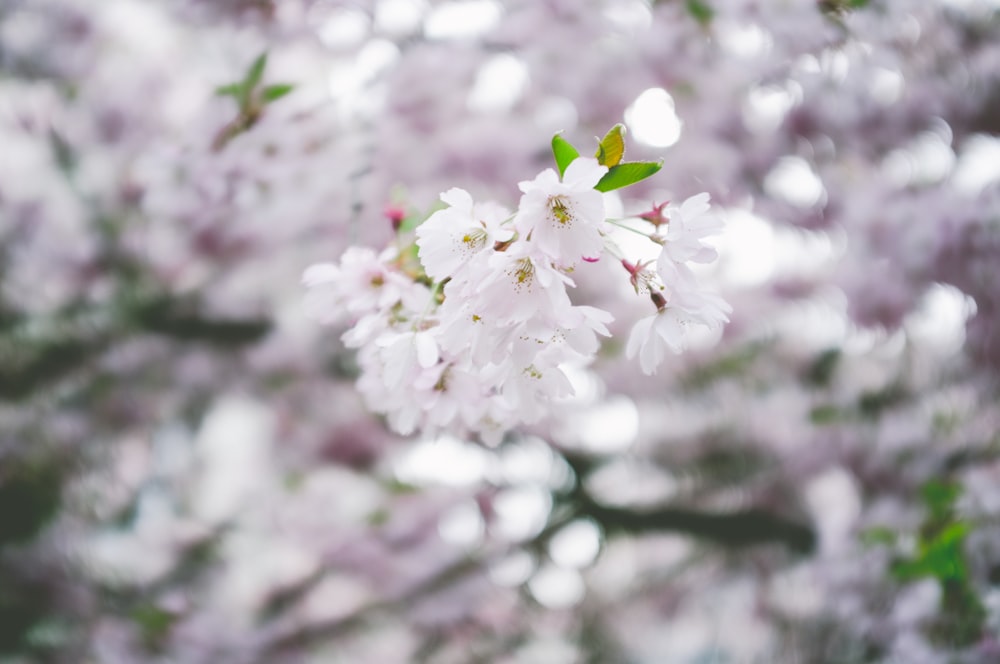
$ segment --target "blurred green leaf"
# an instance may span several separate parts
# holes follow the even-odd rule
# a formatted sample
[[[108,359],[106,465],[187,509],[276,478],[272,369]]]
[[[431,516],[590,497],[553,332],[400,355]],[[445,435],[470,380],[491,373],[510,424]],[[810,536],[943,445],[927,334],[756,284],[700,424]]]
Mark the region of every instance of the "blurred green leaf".
[[[251,65],[244,81],[244,85],[246,89],[252,89],[258,86],[262,79],[267,63],[268,55],[266,51],[257,57]]]
[[[264,88],[262,92],[262,99],[266,102],[272,102],[280,98],[285,96],[294,90],[294,86],[290,84],[274,84]]]
[[[921,486],[921,495],[925,504],[928,508],[933,519],[940,520],[947,519],[950,515],[955,502],[961,494],[961,488],[956,482],[937,480],[932,480]]]
[[[805,373],[805,379],[808,383],[818,387],[825,387],[829,385],[843,353],[839,348],[830,348],[820,353],[810,365]]]
[[[140,629],[144,644],[147,649],[154,651],[161,649],[171,629],[177,620],[177,616],[173,613],[165,610],[153,604],[144,604],[133,610],[131,615],[132,619]]]
[[[894,545],[898,538],[897,532],[887,527],[873,527],[865,530],[860,533],[860,539],[862,543],[868,546],[885,545]]]
[[[242,83],[235,83],[217,87],[215,91],[217,95],[224,96],[233,96],[239,99],[243,94],[244,87]]]
[[[62,471],[54,461],[42,462],[24,462],[8,465],[0,477],[0,545],[23,542],[36,536],[55,515],[61,503],[63,475]]]
[[[700,25],[707,26],[712,20],[715,14],[714,9],[708,4],[702,0],[686,0],[685,5],[688,12]]]

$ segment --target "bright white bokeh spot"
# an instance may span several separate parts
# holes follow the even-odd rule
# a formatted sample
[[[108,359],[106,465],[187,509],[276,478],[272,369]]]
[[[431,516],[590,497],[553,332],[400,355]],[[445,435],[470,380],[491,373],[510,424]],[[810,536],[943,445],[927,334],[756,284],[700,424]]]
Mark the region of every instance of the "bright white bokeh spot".
[[[453,507],[444,514],[439,521],[438,528],[439,534],[444,541],[460,546],[470,548],[478,544],[482,541],[485,531],[485,525],[481,511],[475,501],[469,500]]]
[[[797,207],[807,208],[821,203],[825,197],[825,189],[819,177],[812,169],[808,162],[799,157],[790,156],[781,158],[778,163],[766,177],[764,181],[765,191],[770,195]]]
[[[626,123],[636,141],[643,143],[652,147],[663,148],[673,145],[680,137],[682,124],[676,113],[673,99],[667,91],[662,88],[653,88],[645,90],[624,113]]]
[[[394,43],[381,39],[373,39],[366,44],[352,61],[341,62],[332,67],[328,77],[329,90],[332,97],[337,100],[340,111],[347,117],[356,112],[362,113],[366,109],[373,110],[381,101],[384,86],[377,84],[378,78],[388,70],[399,58],[399,49]]]
[[[395,36],[405,35],[416,31],[420,25],[427,7],[425,0],[380,0],[376,5],[374,14],[375,30],[380,33]]]
[[[396,478],[401,482],[416,486],[438,485],[455,486],[471,486],[483,481],[489,465],[489,453],[480,447],[459,440],[449,436],[443,436],[437,439],[423,440],[413,445],[397,463],[395,469]]]
[[[966,139],[962,146],[957,164],[952,175],[952,183],[961,193],[976,194],[986,187],[1000,181],[1000,141],[997,137],[984,134],[976,134]]]
[[[720,254],[717,272],[724,282],[737,287],[753,287],[775,278],[786,276],[805,278],[821,278],[837,256],[839,250],[828,233],[785,227],[776,227],[767,220],[743,209],[734,208],[723,211],[727,224],[716,244]]]
[[[762,133],[774,131],[781,125],[788,112],[802,99],[803,93],[801,86],[793,81],[788,81],[785,86],[756,86],[748,92],[742,111],[744,123],[751,132]]]
[[[399,49],[393,42],[382,39],[374,39],[369,41],[358,54],[355,63],[356,74],[360,80],[366,82],[380,75],[397,61],[400,55]]]
[[[627,33],[638,33],[648,29],[652,21],[652,12],[650,7],[644,0],[632,0],[627,2],[619,2],[606,6],[602,13],[607,22],[622,32]]]
[[[486,33],[496,25],[501,17],[502,11],[500,4],[492,0],[462,0],[464,1],[445,2],[434,7],[426,17],[424,23],[424,32],[428,39],[454,39],[471,38]]]
[[[825,552],[841,549],[850,544],[851,540],[849,535],[861,512],[861,500],[859,491],[853,474],[842,468],[834,467],[807,481],[805,488],[805,502],[813,516],[813,522],[819,531],[820,549]]]
[[[882,165],[884,174],[898,186],[924,186],[942,181],[953,172],[956,162],[956,156],[950,145],[950,127],[947,132],[941,131],[928,131],[917,136],[907,147],[896,150],[887,155]]]
[[[727,23],[720,25],[718,32],[719,43],[726,52],[735,57],[743,59],[750,58],[763,54],[770,50],[772,43],[771,35],[759,26],[755,24]]]
[[[529,76],[527,67],[520,59],[508,54],[501,54],[492,57],[484,63],[477,73],[476,80],[468,98],[468,107],[475,111],[506,111],[512,108],[521,97],[528,84]]]
[[[588,519],[581,519],[572,522],[561,529],[554,535],[549,544],[549,554],[554,563],[562,567],[575,568],[580,568],[590,565],[596,559],[601,547],[601,532],[598,526],[592,521]]]
[[[900,98],[904,83],[904,79],[901,73],[895,70],[883,68],[875,68],[871,76],[870,91],[873,99],[880,104],[884,106],[888,106],[894,103]]]
[[[538,571],[528,583],[528,587],[533,597],[542,605],[551,609],[560,609],[572,607],[577,604],[583,599],[585,592],[585,586],[581,575],[574,570],[553,565],[547,565]]]
[[[573,388],[573,394],[565,400],[566,403],[579,404],[590,404],[602,396],[604,392],[604,383],[594,372],[583,367],[571,365],[560,366]]]
[[[653,505],[662,503],[674,497],[678,489],[678,482],[662,469],[649,463],[639,461],[637,457],[619,456],[602,465],[586,477],[585,485],[589,493],[597,500],[604,504],[620,506],[635,505]]]
[[[368,35],[370,20],[366,12],[354,9],[340,9],[333,11],[323,12],[324,16],[320,19],[316,28],[316,33],[323,44],[331,48],[347,48],[360,45]]]
[[[504,446],[498,451],[499,459],[499,468],[502,480],[506,484],[536,484],[543,485],[549,482],[555,463],[554,454],[546,443],[538,438],[527,437]]]
[[[772,224],[744,209],[732,209],[725,212],[726,222],[725,228],[718,241],[718,248],[720,253],[719,266],[720,275],[724,280],[733,285],[747,287],[758,285],[767,281],[773,275],[775,262],[775,236]]]
[[[586,450],[599,453],[612,453],[625,451],[632,445],[638,435],[639,425],[638,409],[632,399],[623,395],[614,395],[580,413],[571,423],[573,438]]]
[[[537,535],[546,524],[551,507],[551,496],[548,490],[535,486],[505,488],[494,497],[493,508],[496,518],[491,527],[495,534],[510,541],[521,541]]]
[[[489,566],[488,573],[490,578],[496,585],[507,587],[514,587],[525,583],[536,569],[536,561],[531,554],[523,550],[518,550]]]
[[[976,305],[974,299],[953,286],[935,283],[924,295],[917,310],[909,315],[905,322],[906,332],[911,339],[924,346],[933,348],[944,354],[952,353],[960,350],[965,341],[967,320],[976,313]]]

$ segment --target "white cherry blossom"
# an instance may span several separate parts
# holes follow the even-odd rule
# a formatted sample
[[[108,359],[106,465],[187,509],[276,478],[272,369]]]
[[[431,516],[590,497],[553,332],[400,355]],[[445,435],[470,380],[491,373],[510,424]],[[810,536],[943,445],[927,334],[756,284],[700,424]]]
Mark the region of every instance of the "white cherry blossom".
[[[469,262],[493,248],[495,242],[505,242],[513,236],[513,229],[501,227],[502,222],[509,217],[510,211],[498,204],[490,202],[474,203],[469,193],[459,188],[453,188],[441,194],[441,200],[450,206],[434,213],[416,229],[420,261],[427,275],[436,281],[441,281],[449,277],[454,279]]]
[[[593,188],[608,169],[592,158],[577,158],[567,167],[561,181],[553,169],[546,169],[533,180],[520,182],[519,187],[523,194],[513,223],[521,238],[529,238],[543,252],[561,265],[571,267],[581,258],[595,259],[600,256],[603,248],[601,233],[605,220],[604,195]]]

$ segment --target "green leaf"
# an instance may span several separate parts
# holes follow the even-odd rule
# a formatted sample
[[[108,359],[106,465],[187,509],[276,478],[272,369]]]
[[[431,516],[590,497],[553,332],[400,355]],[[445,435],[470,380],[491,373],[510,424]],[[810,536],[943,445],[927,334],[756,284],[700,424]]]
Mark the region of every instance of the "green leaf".
[[[218,96],[232,96],[239,98],[243,96],[244,92],[242,83],[235,83],[217,87],[215,91]]]
[[[552,150],[561,178],[570,163],[579,156],[579,151],[559,134],[554,134],[552,141]]]
[[[865,530],[860,533],[859,537],[862,543],[868,546],[887,545],[893,545],[897,542],[898,536],[896,532],[886,527],[873,527]]]
[[[957,483],[937,480],[932,480],[921,486],[921,495],[933,518],[938,519],[947,519],[954,504],[961,494],[961,487]]]
[[[702,0],[686,0],[686,8],[689,14],[702,26],[706,26],[710,23],[714,16],[715,12],[712,7]]]
[[[625,149],[624,138],[625,126],[619,123],[614,126],[600,141],[597,151],[595,155],[601,165],[613,167],[619,164],[623,158]]]
[[[662,161],[658,162],[633,162],[621,163],[610,168],[608,172],[600,180],[595,187],[598,191],[606,192],[634,184],[653,175],[662,168]]]
[[[262,92],[262,99],[266,102],[272,102],[288,94],[293,91],[294,86],[290,84],[276,84],[265,87]]]
[[[266,51],[255,59],[251,66],[243,83],[246,90],[251,90],[257,86],[262,79],[264,70],[265,70],[268,56]]]

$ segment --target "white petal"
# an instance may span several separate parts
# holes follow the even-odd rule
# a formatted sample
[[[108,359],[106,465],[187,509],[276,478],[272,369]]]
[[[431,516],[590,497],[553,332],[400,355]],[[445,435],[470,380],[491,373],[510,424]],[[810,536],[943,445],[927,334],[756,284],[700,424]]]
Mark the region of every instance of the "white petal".
[[[414,341],[416,346],[417,360],[421,367],[427,369],[438,363],[439,355],[437,344],[432,335],[427,332],[421,332],[414,335]]]
[[[599,164],[597,160],[593,158],[589,158],[577,157],[566,169],[563,176],[563,182],[575,189],[592,189],[603,176],[608,172],[608,168]]]
[[[649,336],[649,332],[655,316],[650,316],[641,319],[633,326],[626,347],[626,357],[630,359],[635,357],[644,341]]]
[[[471,213],[473,202],[471,195],[463,189],[454,187],[441,194],[440,199],[452,207]]]

